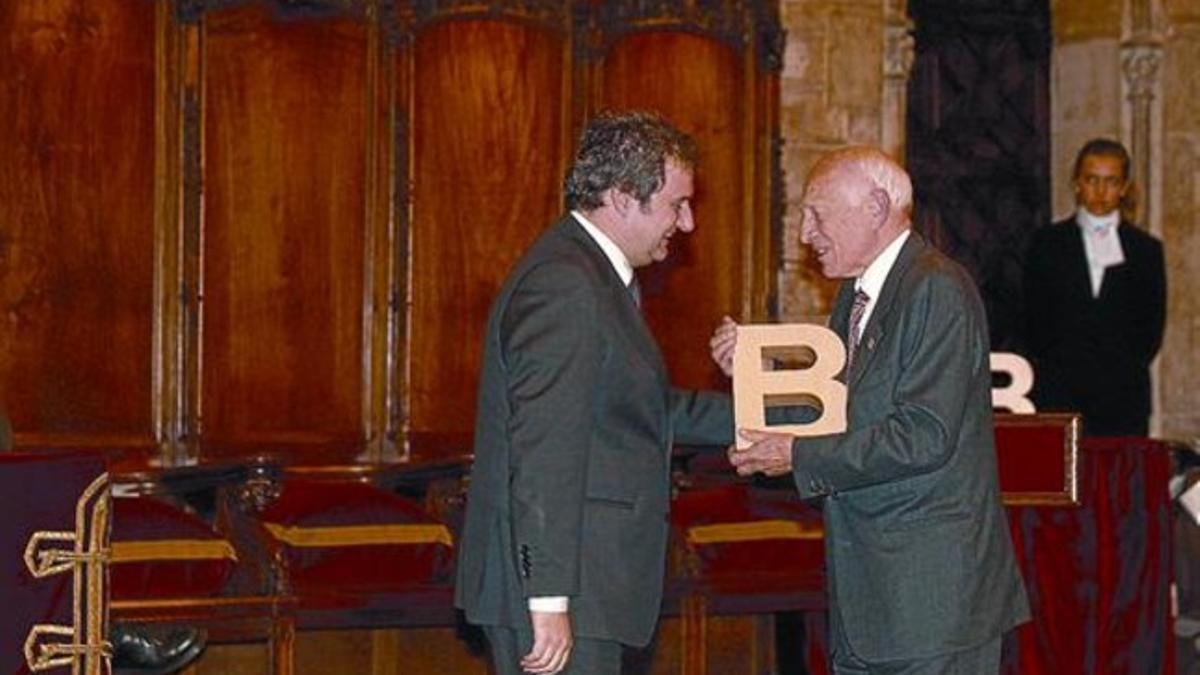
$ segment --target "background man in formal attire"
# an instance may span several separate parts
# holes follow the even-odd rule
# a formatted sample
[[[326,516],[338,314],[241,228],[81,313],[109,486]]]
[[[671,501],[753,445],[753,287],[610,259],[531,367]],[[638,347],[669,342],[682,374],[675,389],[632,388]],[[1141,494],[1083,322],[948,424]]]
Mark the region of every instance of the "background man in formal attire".
[[[1077,155],[1073,178],[1078,209],[1074,216],[1035,231],[1028,252],[1024,284],[1028,321],[1027,350],[1036,374],[1031,398],[1040,411],[1081,411],[1085,435],[1146,436],[1152,400],[1149,367],[1161,345],[1165,322],[1166,286],[1162,243],[1123,219],[1120,210],[1130,188],[1130,158],[1124,147],[1114,140],[1096,139],[1087,143]]]
[[[826,277],[843,279],[829,323],[848,345],[848,363],[843,375],[848,388],[847,431],[832,435],[808,437],[739,429],[753,444],[744,450],[730,449],[729,458],[740,474],[783,475],[790,471],[802,499],[823,498],[834,673],[958,673],[974,675],[998,671],[1003,633],[1030,616],[1000,500],[993,437],[988,332],[980,297],[967,273],[910,229],[911,183],[906,173],[883,153],[869,148],[849,148],[826,155],[812,168],[804,191],[802,240],[815,251]],[[713,335],[713,357],[729,373],[736,334],[728,321]]]
[[[569,213],[550,228],[517,263],[494,302],[486,331],[475,435],[475,456],[459,558],[456,601],[471,622],[484,625],[498,673],[619,673],[622,644],[641,646],[650,641],[659,611],[668,528],[670,448],[673,442],[723,444],[732,440],[732,413],[727,395],[670,389],[662,357],[639,311],[634,269],[666,258],[671,236],[694,230],[691,203],[696,152],[693,140],[655,115],[644,113],[605,114],[589,123],[564,186]]]

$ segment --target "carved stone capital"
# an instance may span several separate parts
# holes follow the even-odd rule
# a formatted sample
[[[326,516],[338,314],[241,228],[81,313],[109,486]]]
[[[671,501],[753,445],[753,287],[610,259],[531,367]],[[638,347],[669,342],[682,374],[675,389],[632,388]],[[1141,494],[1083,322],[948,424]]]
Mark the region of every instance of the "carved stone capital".
[[[1160,67],[1163,61],[1164,49],[1161,44],[1151,43],[1133,43],[1121,46],[1121,55],[1122,71],[1128,86],[1130,99],[1150,99],[1154,98],[1158,83]]]
[[[915,41],[912,34],[912,24],[909,20],[897,19],[891,19],[885,25],[884,29],[883,74],[886,79],[906,81],[913,65],[915,52]]]

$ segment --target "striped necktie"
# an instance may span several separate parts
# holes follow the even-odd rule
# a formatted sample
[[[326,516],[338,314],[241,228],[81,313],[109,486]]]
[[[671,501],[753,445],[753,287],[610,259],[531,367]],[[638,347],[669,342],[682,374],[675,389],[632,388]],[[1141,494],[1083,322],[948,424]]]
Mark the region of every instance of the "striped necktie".
[[[640,288],[640,284],[636,275],[631,278],[631,280],[627,286],[629,292],[636,307],[640,310],[642,302],[642,297]]]
[[[850,313],[849,324],[849,344],[847,352],[847,360],[846,371],[850,370],[859,341],[862,327],[862,319],[870,299],[869,295],[859,288],[855,293]]]

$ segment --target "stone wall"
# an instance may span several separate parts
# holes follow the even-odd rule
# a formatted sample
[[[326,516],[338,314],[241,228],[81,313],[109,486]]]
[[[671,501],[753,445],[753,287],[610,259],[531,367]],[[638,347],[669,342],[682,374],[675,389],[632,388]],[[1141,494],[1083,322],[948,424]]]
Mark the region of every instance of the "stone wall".
[[[1167,337],[1160,359],[1158,374],[1161,433],[1166,438],[1200,440],[1200,297],[1197,293],[1200,288],[1200,4],[1193,0],[1170,0],[1165,7],[1169,33],[1166,40],[1163,77],[1162,202],[1161,235],[1166,249],[1169,296]]]
[[[903,97],[896,101],[897,88],[902,93],[904,80],[888,76],[885,63],[891,26],[903,25],[903,7],[883,0],[783,0],[780,13],[788,36],[781,87],[781,126],[785,142],[783,156],[786,190],[782,260],[780,275],[780,315],[788,321],[827,313],[835,285],[823,279],[805,247],[799,244],[800,209],[798,205],[803,178],[817,157],[831,149],[854,144],[893,145],[891,149],[902,153],[903,118],[897,114],[903,110]]]

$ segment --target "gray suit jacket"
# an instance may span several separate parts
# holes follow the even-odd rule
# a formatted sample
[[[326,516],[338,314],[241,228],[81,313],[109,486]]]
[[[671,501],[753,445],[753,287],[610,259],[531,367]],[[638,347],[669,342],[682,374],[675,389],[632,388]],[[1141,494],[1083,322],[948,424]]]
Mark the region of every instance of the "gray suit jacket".
[[[980,644],[1028,618],[1027,600],[1015,563],[998,487],[990,393],[989,339],[983,307],[974,284],[965,271],[913,232],[889,273],[846,379],[849,388],[847,433],[794,441],[793,474],[802,498],[824,496],[827,565],[832,609],[839,612],[845,634],[854,652],[865,661],[907,660],[937,655]],[[854,282],[845,282],[841,288],[830,320],[832,329],[846,339]]]
[[[456,601],[472,623],[529,629],[528,596],[569,596],[575,635],[644,646],[651,638],[660,607],[668,529],[670,449],[673,443],[726,444],[732,441],[732,413],[727,395],[670,389],[661,355],[632,298],[603,252],[575,220],[567,216],[545,233],[516,265],[493,304],[485,339],[475,435],[475,457],[459,554]]]

